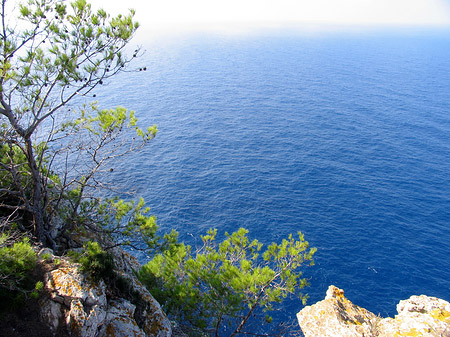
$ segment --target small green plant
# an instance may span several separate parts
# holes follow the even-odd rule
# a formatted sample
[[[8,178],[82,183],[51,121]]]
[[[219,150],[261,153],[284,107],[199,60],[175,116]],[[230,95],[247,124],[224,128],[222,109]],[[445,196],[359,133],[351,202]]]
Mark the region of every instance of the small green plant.
[[[272,310],[275,303],[279,303],[290,294],[296,294],[304,303],[307,297],[299,291],[309,284],[299,269],[304,264],[313,264],[312,256],[317,249],[309,247],[302,234],[298,232],[298,240],[291,235],[279,244],[273,243],[263,250],[263,245],[256,240],[250,241],[247,235],[248,231],[242,228],[231,234],[226,234],[227,238],[219,244],[216,243],[217,230],[211,230],[202,238],[203,247],[193,254],[190,247],[183,244],[175,244],[163,253],[156,256],[142,268],[139,274],[140,279],[163,306],[168,313],[195,327],[219,336],[226,330],[227,337],[246,333],[245,326],[256,317],[260,317],[269,324],[273,319],[267,313]]]
[[[43,290],[44,285],[42,281],[38,281],[35,286],[34,290],[30,293],[30,297],[34,298],[32,299],[37,299],[39,297],[39,293]]]
[[[115,275],[114,270],[114,260],[111,254],[102,249],[98,242],[88,242],[84,247],[85,251],[79,258],[78,262],[81,264],[81,270],[88,273],[94,281],[99,281],[100,279],[109,280],[113,279]]]
[[[30,243],[28,238],[24,238],[18,241],[13,240],[6,234],[0,234],[0,298],[1,306],[6,308],[22,302],[33,290],[36,285],[31,277],[31,272],[35,269],[38,258]]]
[[[52,257],[51,254],[47,253],[45,253],[41,255],[41,259],[44,261],[50,261]]]
[[[71,249],[67,251],[67,256],[73,261],[78,262],[82,254],[81,252],[77,251]]]

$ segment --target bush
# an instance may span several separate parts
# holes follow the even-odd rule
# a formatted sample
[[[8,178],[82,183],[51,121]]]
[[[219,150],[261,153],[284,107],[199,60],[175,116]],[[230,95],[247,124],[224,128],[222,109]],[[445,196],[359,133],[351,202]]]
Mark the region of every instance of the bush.
[[[98,242],[88,242],[84,247],[84,252],[80,253],[69,251],[69,256],[75,261],[81,264],[81,270],[87,273],[92,280],[96,282],[103,280],[111,290],[115,291],[120,296],[122,296],[130,300],[135,304],[140,300],[129,279],[123,276],[114,269],[115,265],[113,255],[103,250]]]
[[[259,317],[263,322],[270,323],[272,319],[266,312],[273,310],[273,305],[280,302],[290,294],[294,294],[305,302],[307,297],[299,291],[309,284],[299,269],[305,263],[312,265],[315,248],[309,248],[309,244],[300,232],[297,240],[291,235],[280,244],[272,243],[263,251],[263,245],[256,240],[250,241],[247,235],[248,231],[242,228],[231,234],[226,233],[227,238],[219,244],[216,243],[217,230],[210,230],[207,235],[202,236],[203,247],[194,254],[191,253],[191,247],[180,244],[173,245],[163,253],[156,256],[141,269],[139,276],[141,280],[169,314],[192,326],[218,336],[222,333],[231,336],[246,334],[245,325]]]
[[[78,261],[81,265],[81,270],[89,274],[94,281],[98,281],[103,278],[106,281],[111,280],[115,277],[114,268],[114,261],[113,256],[102,249],[98,242],[89,242],[84,246],[85,250],[84,253],[79,257]]]
[[[12,305],[18,304],[34,291],[40,290],[41,284],[36,286],[31,276],[31,272],[35,269],[37,260],[37,255],[29,242],[29,238],[25,238],[19,241],[13,242],[9,236],[5,234],[0,234],[0,294],[1,306],[7,308]],[[32,296],[36,297],[36,293]]]

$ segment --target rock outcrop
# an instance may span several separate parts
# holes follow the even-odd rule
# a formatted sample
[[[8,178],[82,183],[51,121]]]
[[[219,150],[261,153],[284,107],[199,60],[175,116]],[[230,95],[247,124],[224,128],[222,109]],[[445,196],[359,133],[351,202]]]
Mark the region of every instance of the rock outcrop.
[[[171,323],[161,309],[159,304],[134,275],[133,268],[140,266],[133,256],[117,248],[114,254],[118,267],[116,271],[128,285],[129,294],[128,298],[119,296],[113,290],[108,288],[103,281],[94,282],[80,270],[79,265],[59,258],[57,266],[45,274],[45,288],[48,295],[41,298],[41,320],[46,323],[53,334],[59,334],[64,331],[71,336],[81,337],[132,336],[141,336],[170,337],[172,333]]]
[[[331,285],[327,292],[325,300],[304,308],[297,315],[298,321],[305,337],[379,337],[422,336],[450,337],[450,303],[440,299],[423,295],[419,296],[413,296],[407,300],[401,301],[397,306],[398,315],[393,318],[382,318],[354,304],[344,296],[344,291]]]

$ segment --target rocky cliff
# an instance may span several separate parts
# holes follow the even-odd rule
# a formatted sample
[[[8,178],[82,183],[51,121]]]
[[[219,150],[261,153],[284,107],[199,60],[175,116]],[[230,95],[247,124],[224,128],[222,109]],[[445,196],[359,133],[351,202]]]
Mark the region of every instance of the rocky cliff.
[[[47,259],[47,270],[44,275],[46,295],[40,297],[40,314],[42,322],[47,325],[51,335],[64,335],[80,337],[129,336],[142,336],[167,337],[172,336],[172,329],[171,324],[158,303],[134,275],[134,270],[138,269],[139,265],[135,258],[120,248],[115,248],[113,253],[116,265],[116,272],[120,274],[126,285],[128,294],[121,294],[114,289],[105,285],[104,281],[94,282],[80,270],[80,265],[63,258],[53,256],[52,252],[48,249],[40,253],[51,257]]]
[[[330,286],[327,292],[325,300],[304,308],[297,315],[298,321],[305,337],[386,337],[417,336],[450,337],[450,303],[440,299],[423,295],[419,296],[413,296],[407,300],[400,301],[397,307],[398,314],[393,318],[382,318],[354,304],[344,296],[344,291],[334,286]]]

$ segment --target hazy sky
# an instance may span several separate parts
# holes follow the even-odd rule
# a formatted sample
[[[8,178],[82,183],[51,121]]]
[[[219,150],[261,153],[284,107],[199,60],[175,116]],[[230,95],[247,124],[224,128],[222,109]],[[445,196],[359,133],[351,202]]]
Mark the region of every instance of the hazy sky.
[[[329,25],[347,25],[442,26],[450,27],[450,0],[92,0],[92,4],[101,6],[111,12],[126,11],[129,7],[137,10],[137,19],[144,28],[158,29],[190,26],[196,28],[204,28],[218,26],[231,28],[242,24],[257,27],[291,25],[299,25],[303,24],[320,26]]]

